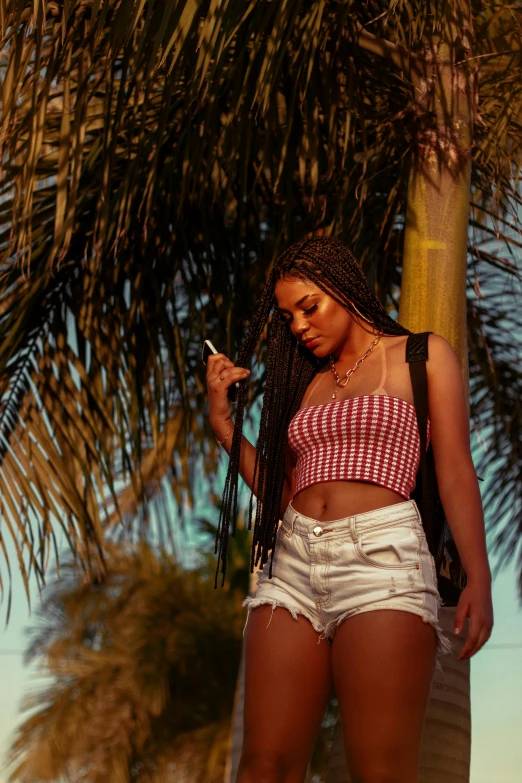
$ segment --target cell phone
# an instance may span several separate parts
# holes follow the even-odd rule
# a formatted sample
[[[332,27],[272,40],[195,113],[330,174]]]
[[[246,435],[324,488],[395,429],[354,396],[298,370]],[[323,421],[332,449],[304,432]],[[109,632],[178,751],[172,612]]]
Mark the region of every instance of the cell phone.
[[[202,353],[202,362],[206,365],[210,355],[218,353],[218,352],[210,340],[205,340],[203,344]],[[237,391],[239,388],[239,382],[236,383],[228,388],[228,397],[231,403],[235,403],[237,399]]]
[[[202,355],[202,361],[206,366],[208,359],[211,354],[216,354],[218,352],[210,340],[205,340],[203,344]]]

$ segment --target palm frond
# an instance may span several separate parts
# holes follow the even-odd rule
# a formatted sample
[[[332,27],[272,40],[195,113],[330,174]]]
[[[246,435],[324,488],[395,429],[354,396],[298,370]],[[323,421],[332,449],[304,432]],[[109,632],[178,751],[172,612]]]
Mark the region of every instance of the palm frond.
[[[484,477],[483,495],[487,530],[492,537],[491,552],[498,555],[496,571],[514,560],[522,574],[522,502],[521,489],[522,467],[522,372],[518,337],[522,330],[522,318],[520,314],[520,272],[512,275],[511,286],[502,266],[490,262],[497,258],[493,248],[490,255],[484,259],[484,249],[475,247],[474,272],[470,287],[468,302],[468,336],[470,363],[470,390],[472,425],[472,439],[478,476]],[[522,578],[519,582],[519,593],[522,599]]]
[[[482,249],[482,264],[511,278],[520,241],[521,87],[520,10],[486,1],[473,5],[473,27],[438,3],[400,0],[384,12],[378,0],[362,4],[330,0],[238,3],[191,0],[139,3],[112,0],[47,4],[7,0],[0,15],[2,92],[0,134],[3,167],[0,177],[0,488],[6,520],[3,535],[14,542],[27,586],[33,573],[41,583],[51,553],[66,542],[86,569],[98,574],[102,567],[103,526],[136,510],[147,520],[147,501],[160,483],[160,465],[172,476],[180,505],[194,483],[192,457],[205,454],[208,472],[215,470],[216,454],[209,438],[198,346],[207,335],[232,357],[249,322],[269,261],[285,243],[314,230],[333,233],[350,244],[383,302],[394,307],[400,290],[402,241],[410,156],[417,145],[421,116],[413,84],[416,68],[437,36],[453,35],[455,64],[478,90],[472,166],[473,226],[479,232],[495,232],[503,250]],[[516,466],[518,457],[495,441],[500,462],[492,461],[489,470],[494,479],[499,464]],[[507,334],[494,349],[499,367],[513,349],[515,335]],[[364,46],[364,30],[377,38],[383,52],[396,52],[391,61]],[[487,381],[489,409],[503,411],[499,388]],[[148,482],[143,457],[153,449],[163,449]],[[120,489],[130,485],[123,510],[117,506]],[[171,427],[182,410],[182,426],[174,439]],[[261,392],[260,379],[249,388],[253,399]],[[1,538],[5,559],[10,551]]]

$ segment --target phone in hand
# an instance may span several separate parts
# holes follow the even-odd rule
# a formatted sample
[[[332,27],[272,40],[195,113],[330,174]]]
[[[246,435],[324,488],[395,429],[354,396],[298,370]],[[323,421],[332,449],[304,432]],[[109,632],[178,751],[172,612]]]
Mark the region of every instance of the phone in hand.
[[[210,355],[218,353],[218,352],[210,340],[205,340],[203,344],[202,353],[202,362],[206,365]],[[237,391],[239,388],[239,382],[237,382],[228,388],[228,397],[231,403],[235,403],[237,399]]]
[[[218,352],[210,340],[205,340],[203,344],[202,355],[202,361],[206,366],[208,359],[210,355],[218,353]]]

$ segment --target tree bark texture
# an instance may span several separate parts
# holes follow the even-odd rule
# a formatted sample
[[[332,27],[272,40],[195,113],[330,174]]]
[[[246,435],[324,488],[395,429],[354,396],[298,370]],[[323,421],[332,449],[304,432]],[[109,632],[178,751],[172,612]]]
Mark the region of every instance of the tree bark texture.
[[[466,284],[471,165],[471,149],[476,96],[475,77],[467,62],[469,23],[464,12],[457,26],[451,19],[447,24],[453,37],[449,43],[428,42],[422,68],[412,75],[415,106],[418,117],[408,186],[399,321],[414,332],[430,330],[446,338],[459,356],[466,388],[468,384],[466,302]]]

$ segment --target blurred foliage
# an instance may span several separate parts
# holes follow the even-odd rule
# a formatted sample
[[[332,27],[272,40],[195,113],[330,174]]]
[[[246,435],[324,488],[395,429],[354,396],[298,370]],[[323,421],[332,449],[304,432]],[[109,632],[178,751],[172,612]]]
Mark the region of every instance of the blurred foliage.
[[[208,336],[233,358],[257,301],[268,263],[284,244],[312,231],[335,234],[352,247],[381,300],[392,310],[400,296],[402,243],[408,170],[430,107],[421,115],[411,74],[434,53],[452,25],[452,63],[461,78],[473,77],[476,89],[469,258],[469,329],[472,427],[483,434],[487,450],[477,466],[479,474],[488,468],[487,504],[503,562],[521,551],[522,381],[518,347],[522,316],[517,298],[520,288],[521,50],[521,10],[518,5],[472,0],[472,29],[459,29],[460,1],[395,0],[387,6],[376,0],[280,0],[167,0],[163,2],[3,0],[0,13],[2,99],[0,113],[0,498],[2,519],[2,587],[9,587],[9,540],[13,542],[28,594],[31,575],[42,585],[51,554],[65,543],[90,579],[103,573],[103,528],[117,523],[147,538],[151,504],[167,483],[183,509],[201,478],[196,471],[203,455],[208,476],[215,471],[217,450],[205,417],[204,381],[199,360],[201,341]],[[253,400],[261,393],[262,370],[248,387]],[[126,504],[117,502],[124,486]]]
[[[171,559],[142,542],[135,547],[108,545],[106,578],[96,583],[82,583],[72,565],[65,569],[61,582],[49,587],[30,633],[26,662],[40,662],[44,685],[27,697],[24,706],[27,716],[18,730],[10,752],[11,781],[21,783],[47,783],[68,780],[78,783],[168,783],[222,783],[245,614],[240,604],[245,594],[232,590],[225,596],[213,588],[213,577],[201,571],[182,571]]]

